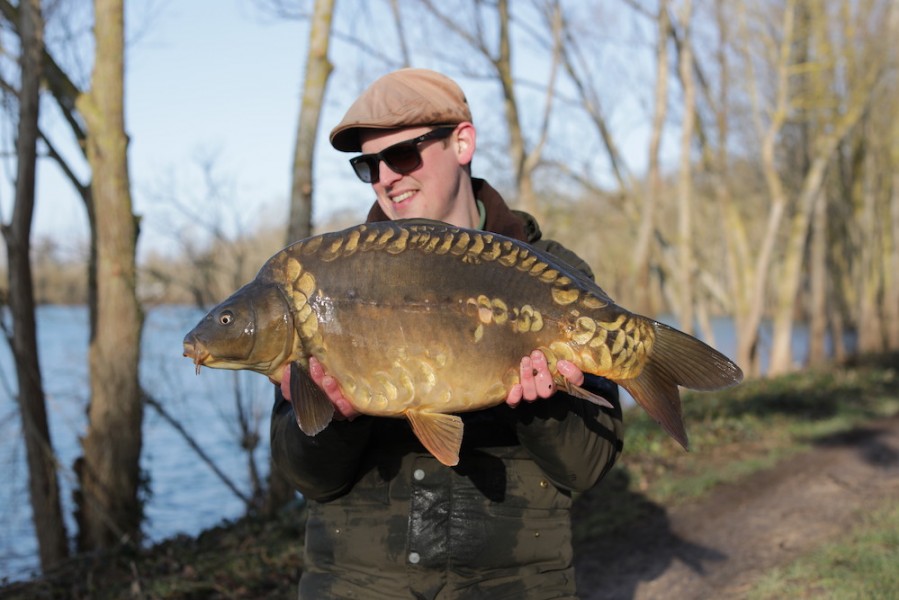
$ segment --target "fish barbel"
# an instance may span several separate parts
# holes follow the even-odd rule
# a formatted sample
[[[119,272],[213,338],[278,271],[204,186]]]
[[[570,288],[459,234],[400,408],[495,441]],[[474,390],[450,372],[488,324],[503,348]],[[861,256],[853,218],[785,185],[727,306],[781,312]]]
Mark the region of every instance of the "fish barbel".
[[[740,383],[743,374],[736,364],[698,339],[617,305],[592,280],[555,258],[524,243],[496,234],[418,220],[371,223],[298,241],[271,257],[253,280],[209,312],[184,339],[184,353],[197,367],[254,370],[278,384],[285,368],[307,368],[313,355],[337,382],[348,401],[362,414],[408,418],[418,439],[442,464],[456,465],[464,427],[458,413],[502,404],[510,388],[519,381],[519,361],[535,349],[543,350],[554,378],[561,386],[567,383],[555,367],[557,359],[568,359],[585,372],[602,376],[620,385],[681,445],[688,447],[678,387],[709,391]],[[330,423],[334,408],[322,394],[292,395],[299,428],[313,436]],[[572,389],[573,394],[595,400],[586,390]]]

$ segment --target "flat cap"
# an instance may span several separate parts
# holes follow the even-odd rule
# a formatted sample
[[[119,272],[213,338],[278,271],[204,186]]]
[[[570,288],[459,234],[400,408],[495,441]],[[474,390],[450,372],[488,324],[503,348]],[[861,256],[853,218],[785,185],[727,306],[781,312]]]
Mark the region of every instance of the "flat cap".
[[[452,125],[472,120],[469,105],[461,88],[449,77],[428,69],[406,68],[389,73],[374,81],[349,108],[341,121],[330,133],[330,142],[335,149],[346,152],[361,152],[359,129],[392,129],[423,125]]]

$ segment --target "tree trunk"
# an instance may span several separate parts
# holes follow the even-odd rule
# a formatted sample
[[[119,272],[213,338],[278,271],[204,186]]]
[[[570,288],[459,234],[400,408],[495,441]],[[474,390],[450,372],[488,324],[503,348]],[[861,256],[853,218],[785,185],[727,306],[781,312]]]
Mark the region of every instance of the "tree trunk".
[[[866,148],[861,167],[861,184],[858,188],[858,192],[861,197],[857,199],[859,206],[858,214],[859,238],[864,241],[859,248],[857,285],[858,295],[858,351],[862,353],[878,353],[884,350],[884,331],[880,313],[880,298],[883,290],[882,271],[882,237],[881,233],[883,224],[876,213],[876,200],[874,186],[874,160],[870,151]],[[864,127],[864,139],[869,139],[868,127]],[[867,145],[866,140],[859,143]]]
[[[331,29],[335,0],[316,0],[310,25],[303,94],[299,113],[294,156],[289,219],[286,244],[308,237],[312,234],[313,182],[313,164],[315,144],[327,83],[333,68],[328,56]],[[295,496],[293,486],[281,475],[270,456],[268,488],[263,510],[270,515],[276,512]]]
[[[822,29],[815,38],[817,54],[834,56],[834,64],[821,65],[834,72],[845,70],[846,82],[831,82],[830,89],[837,90],[844,86],[842,100],[827,124],[821,119],[814,123],[819,131],[813,135],[814,148],[809,169],[805,176],[797,199],[783,263],[783,273],[779,283],[772,342],[770,375],[782,374],[794,368],[791,344],[795,306],[800,288],[808,229],[815,200],[819,195],[827,168],[843,140],[856,126],[869,107],[877,89],[876,83],[886,69],[880,54],[873,50],[867,60],[860,60],[853,45],[848,43],[843,49],[835,48],[833,39]],[[848,3],[844,3],[843,27],[851,29],[854,25],[848,11]],[[827,21],[823,13],[816,13],[810,17],[823,24]],[[816,84],[812,89],[825,89],[824,84]],[[822,7],[815,5],[816,10],[823,11]],[[826,68],[819,68],[819,72],[824,72]]]
[[[792,221],[781,274],[778,280],[777,304],[775,308],[772,347],[769,366],[769,375],[779,375],[793,370],[792,335],[794,320],[795,305],[800,287],[809,225],[815,202],[821,195],[821,188],[828,163],[836,146],[836,140],[832,140],[813,161],[809,172],[806,176]]]
[[[889,195],[888,224],[886,228],[887,249],[884,254],[884,318],[887,330],[886,335],[888,350],[899,351],[899,110],[894,110],[890,130],[890,141],[887,145],[887,161],[890,185]],[[893,4],[887,21],[890,40],[899,34],[899,9]],[[899,52],[892,43],[890,49],[894,65],[899,61]],[[895,98],[895,88],[892,97]]]
[[[690,33],[692,6],[691,0],[685,0],[682,7],[683,13],[681,24],[683,28],[683,45],[678,57],[679,75],[684,92],[683,107],[683,119],[681,127],[680,167],[678,175],[677,198],[678,228],[678,253],[677,290],[680,328],[686,333],[693,334],[695,321],[693,300],[694,294],[693,285],[694,261],[692,243],[693,239],[692,170],[692,143],[694,131],[695,103],[695,87],[693,77],[692,42]]]
[[[820,366],[827,361],[826,343],[828,319],[827,251],[828,241],[828,224],[826,195],[822,192],[815,202],[811,235],[810,264],[810,304],[809,308],[810,316],[809,339],[808,364],[812,366]]]
[[[655,314],[651,299],[649,275],[653,235],[656,220],[655,213],[661,193],[660,149],[665,122],[667,117],[669,64],[668,57],[668,48],[670,24],[667,0],[661,0],[657,18],[656,72],[654,92],[654,106],[648,154],[648,166],[647,181],[640,216],[640,221],[632,257],[630,287],[634,292],[634,311],[641,314]]]
[[[887,327],[887,340],[888,348],[894,351],[899,350],[899,178],[898,167],[893,166],[892,187],[890,195],[889,253],[885,257],[885,273],[884,316]],[[894,160],[899,157],[899,150],[894,150]]]
[[[312,230],[313,184],[313,164],[315,145],[327,83],[333,68],[328,56],[331,26],[335,0],[315,0],[312,19],[310,24],[309,41],[305,71],[304,86],[298,119],[298,123],[294,153],[289,219],[286,244],[311,236]]]
[[[67,536],[61,506],[55,456],[52,447],[38,355],[33,283],[30,260],[30,238],[34,212],[40,83],[42,75],[43,19],[39,0],[27,0],[19,4],[18,22],[21,44],[21,87],[19,95],[19,118],[16,145],[17,166],[14,209],[11,223],[3,228],[9,267],[9,303],[12,319],[12,332],[8,339],[15,362],[18,387],[17,399],[22,425],[28,467],[30,499],[42,570],[46,570],[68,556]]]
[[[80,486],[76,499],[79,527],[79,547],[85,550],[109,547],[119,542],[139,540],[142,509],[138,498],[142,411],[138,374],[142,313],[137,299],[135,254],[138,231],[131,203],[124,115],[124,17],[123,0],[94,0],[96,50],[90,91],[78,99],[77,106],[88,126],[87,153],[93,176],[92,187],[95,221],[93,234],[97,255],[97,291],[96,326],[90,341],[89,358],[91,389],[88,432],[82,442],[84,455],[76,463]]]
[[[777,236],[786,210],[786,194],[775,163],[776,142],[787,116],[789,108],[788,77],[791,65],[790,49],[794,33],[794,4],[788,0],[783,11],[783,31],[776,62],[775,100],[768,126],[760,133],[762,138],[761,155],[761,168],[770,196],[768,216],[763,236],[759,244],[753,271],[755,275],[752,281],[752,287],[747,291],[746,312],[740,322],[737,334],[738,341],[737,362],[752,374],[759,374],[760,368],[758,357],[759,331],[764,313],[768,276],[773,259]],[[756,122],[761,123],[760,95],[751,58],[747,58],[750,72],[747,78]],[[749,57],[749,33],[744,31],[745,54]],[[741,10],[745,12],[745,7],[741,4]]]

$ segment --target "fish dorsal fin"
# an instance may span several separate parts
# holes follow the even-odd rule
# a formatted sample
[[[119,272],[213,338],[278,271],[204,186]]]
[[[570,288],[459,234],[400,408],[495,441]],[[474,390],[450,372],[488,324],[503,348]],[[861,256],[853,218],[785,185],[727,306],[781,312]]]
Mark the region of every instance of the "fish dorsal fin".
[[[414,411],[410,410],[405,413],[412,426],[414,432],[419,440],[432,455],[445,466],[456,466],[459,461],[459,454],[463,433],[463,423],[460,417],[453,415],[422,411]]]
[[[293,406],[298,426],[306,435],[314,436],[330,424],[334,413],[334,407],[324,392],[315,383],[307,371],[294,362],[290,366],[290,389]]]

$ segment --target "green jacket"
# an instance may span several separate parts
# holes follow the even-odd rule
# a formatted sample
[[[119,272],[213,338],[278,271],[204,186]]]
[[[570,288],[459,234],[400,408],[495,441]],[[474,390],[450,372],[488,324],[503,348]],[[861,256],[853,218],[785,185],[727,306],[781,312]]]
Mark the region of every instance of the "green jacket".
[[[591,389],[612,401],[617,408],[609,411],[559,392],[550,400],[524,403],[514,410],[505,405],[461,415],[466,428],[458,467],[443,467],[419,443],[405,420],[362,416],[352,421],[335,421],[315,437],[305,436],[296,425],[291,405],[277,392],[271,427],[271,445],[274,461],[309,502],[304,566],[299,593],[300,599],[349,598],[479,598],[500,599],[575,598],[570,522],[571,492],[591,489],[612,466],[621,449],[621,415],[616,386],[603,379],[590,377]],[[523,239],[593,276],[588,267],[575,255],[555,242],[543,240],[537,223],[530,215],[510,211],[498,194],[483,181],[475,180],[475,189],[487,212],[486,229]],[[374,208],[368,220],[381,220]]]

